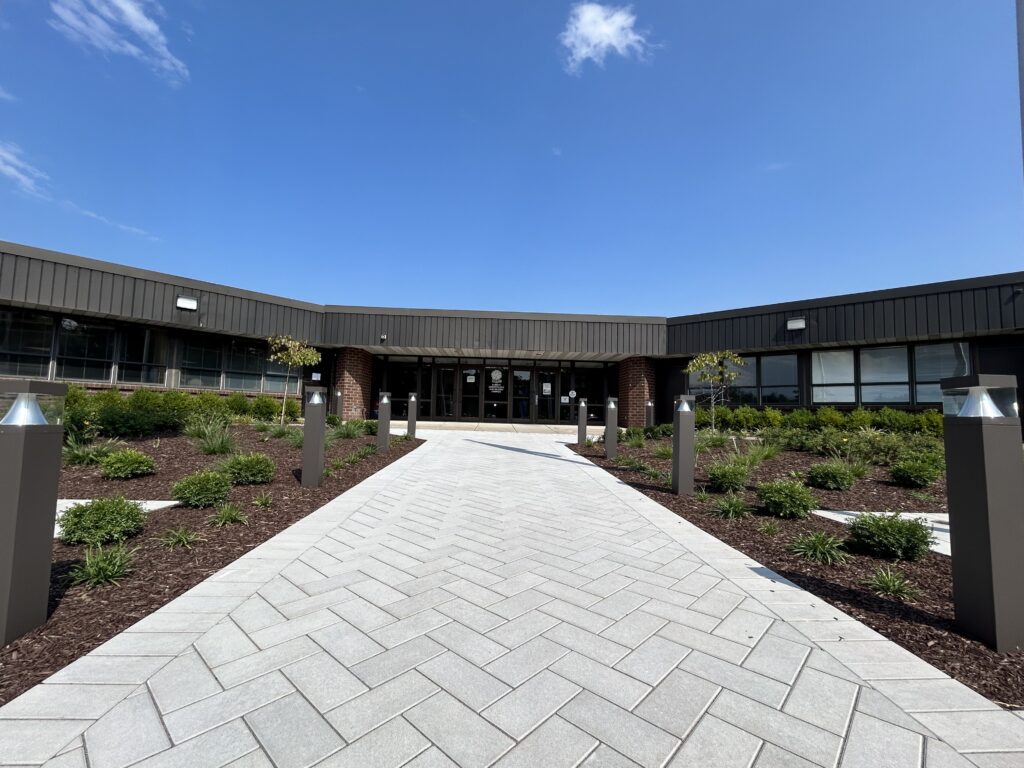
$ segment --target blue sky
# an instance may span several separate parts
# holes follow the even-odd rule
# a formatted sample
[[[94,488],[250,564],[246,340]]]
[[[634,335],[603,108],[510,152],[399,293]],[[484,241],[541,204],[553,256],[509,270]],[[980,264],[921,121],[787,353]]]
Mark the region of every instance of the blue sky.
[[[316,302],[367,305],[672,315],[1024,269],[1024,201],[1013,1],[1009,0],[859,0],[639,0],[630,6],[563,2],[259,1],[176,0],[0,0],[0,238]]]

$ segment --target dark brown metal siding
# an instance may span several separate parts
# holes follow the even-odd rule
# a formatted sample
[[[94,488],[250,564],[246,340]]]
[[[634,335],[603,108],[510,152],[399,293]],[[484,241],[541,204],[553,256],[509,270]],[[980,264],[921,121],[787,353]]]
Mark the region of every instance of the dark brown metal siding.
[[[674,318],[667,322],[667,351],[671,356],[726,349],[749,351],[829,345],[868,344],[980,335],[1024,330],[1024,282],[1009,282],[998,286],[952,290],[916,295],[801,307],[795,305],[783,311],[768,311],[707,318]],[[786,330],[786,319],[805,316],[807,323],[806,331],[791,332]]]
[[[322,312],[208,290],[199,290],[169,283],[124,275],[7,253],[0,253],[0,302],[78,314],[107,317],[257,338],[277,334],[285,334],[317,344],[322,344]],[[198,297],[200,306],[199,312],[183,312],[174,307],[178,294]]]
[[[334,346],[379,346],[381,334],[387,333],[387,346],[399,348],[476,350],[497,350],[559,352],[569,355],[637,355],[652,356],[664,354],[665,325],[657,323],[483,317],[327,311],[324,335],[326,344]]]

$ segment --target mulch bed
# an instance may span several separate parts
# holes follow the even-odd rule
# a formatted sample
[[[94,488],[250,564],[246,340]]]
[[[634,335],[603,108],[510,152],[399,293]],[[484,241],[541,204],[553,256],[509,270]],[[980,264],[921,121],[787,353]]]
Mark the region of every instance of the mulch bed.
[[[845,539],[847,526],[815,515],[805,520],[784,520],[766,517],[761,509],[748,518],[737,520],[721,519],[707,512],[716,495],[707,502],[672,494],[667,485],[656,483],[634,470],[625,470],[604,458],[603,448],[571,448],[682,517],[865,624],[976,691],[1007,708],[1024,708],[1024,651],[1001,656],[978,641],[960,633],[953,623],[951,560],[946,556],[931,552],[917,562],[892,562],[854,554],[845,565],[825,566],[799,558],[786,549],[797,535],[820,531]],[[913,494],[888,482],[886,470],[877,468],[846,492],[813,490],[821,508],[839,510],[945,512],[945,481],[933,485],[925,494]],[[752,487],[765,480],[781,479],[824,459],[809,454],[785,451],[758,466],[751,476],[751,486],[742,494],[753,508],[758,505]],[[903,602],[876,595],[863,584],[881,564],[890,566],[907,576],[920,593],[911,601]],[[649,441],[643,450],[620,446],[620,455],[633,456],[662,471],[671,472],[670,461],[655,459],[650,452],[657,444],[671,441]],[[724,456],[721,450],[699,456],[694,480],[699,487],[707,482],[705,466]],[[772,536],[756,530],[768,519],[777,520],[780,531]]]
[[[237,451],[257,451],[272,457],[278,468],[272,484],[233,487],[230,498],[248,514],[249,524],[214,528],[207,521],[213,510],[174,507],[148,514],[145,529],[127,543],[135,549],[135,570],[118,584],[91,589],[69,586],[69,572],[84,556],[84,548],[54,541],[48,622],[0,650],[0,704],[5,703],[93,649],[350,488],[422,444],[421,439],[394,443],[386,455],[374,455],[338,470],[318,488],[303,488],[300,484],[301,451],[282,439],[271,439],[247,426],[232,427]],[[60,498],[83,499],[120,495],[136,500],[170,499],[173,482],[192,472],[213,467],[225,457],[203,455],[186,436],[166,436],[124,441],[131,447],[146,452],[158,462],[156,475],[124,481],[103,480],[97,467],[64,467],[60,481]],[[166,530],[183,527],[200,532],[204,538],[190,549],[165,547],[156,540]],[[327,465],[365,445],[374,445],[376,437],[339,440],[327,449]],[[263,509],[251,505],[254,498],[265,491],[273,495],[272,507]]]

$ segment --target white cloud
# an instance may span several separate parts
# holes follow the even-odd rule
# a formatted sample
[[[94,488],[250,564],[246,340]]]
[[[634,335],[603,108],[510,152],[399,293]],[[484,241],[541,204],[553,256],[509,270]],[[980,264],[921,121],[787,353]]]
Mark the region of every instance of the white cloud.
[[[167,38],[152,16],[165,17],[164,9],[154,0],[51,0],[50,7],[53,15],[48,24],[72,41],[95,48],[103,53],[126,55],[145,63],[170,84],[178,86],[189,79],[188,67],[169,50]]]
[[[117,222],[88,209],[82,207],[70,200],[54,200],[47,188],[49,176],[26,160],[20,147],[14,143],[0,141],[0,175],[12,181],[21,192],[44,201],[57,203],[67,209],[86,217],[128,233],[152,240],[158,239],[142,229]]]
[[[635,29],[636,18],[630,6],[619,7],[584,1],[573,6],[566,27],[558,38],[569,51],[566,67],[570,73],[577,73],[588,59],[602,66],[605,58],[611,52],[627,58],[633,55],[640,59],[644,58],[650,47],[644,34]]]
[[[0,86],[0,100],[10,101],[14,101],[16,100],[15,96],[8,91],[2,86]]]

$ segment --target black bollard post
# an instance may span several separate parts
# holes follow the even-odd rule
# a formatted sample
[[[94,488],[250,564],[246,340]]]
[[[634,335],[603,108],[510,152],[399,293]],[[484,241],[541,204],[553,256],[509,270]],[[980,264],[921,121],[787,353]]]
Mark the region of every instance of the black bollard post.
[[[672,492],[678,495],[692,496],[694,492],[695,448],[695,415],[693,409],[695,397],[680,395],[675,400],[673,418]]]

